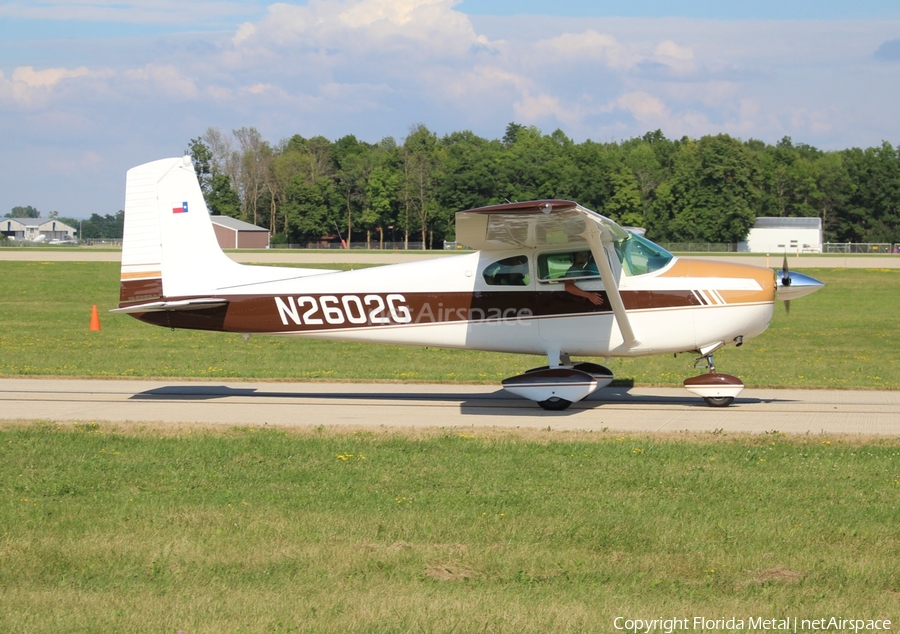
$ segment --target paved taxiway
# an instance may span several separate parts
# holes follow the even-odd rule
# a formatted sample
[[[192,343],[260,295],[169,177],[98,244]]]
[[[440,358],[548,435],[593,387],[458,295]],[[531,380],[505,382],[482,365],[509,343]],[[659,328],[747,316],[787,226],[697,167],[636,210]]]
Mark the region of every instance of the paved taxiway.
[[[223,382],[120,380],[0,379],[0,420],[37,420],[95,422],[155,422],[239,425],[480,428],[489,427],[628,432],[779,432],[802,434],[839,434],[900,435],[900,391],[884,392],[746,389],[730,408],[708,408],[702,400],[678,388],[605,388],[564,412],[547,412],[494,386],[392,384]]]

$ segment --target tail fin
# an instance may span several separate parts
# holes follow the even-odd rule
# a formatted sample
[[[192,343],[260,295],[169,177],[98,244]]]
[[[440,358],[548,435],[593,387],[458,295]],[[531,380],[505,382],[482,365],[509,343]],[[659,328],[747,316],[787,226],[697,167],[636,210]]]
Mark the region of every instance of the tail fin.
[[[218,244],[190,157],[159,160],[133,168],[127,172],[120,292],[120,303],[211,293],[221,285],[215,282],[242,267],[224,254]]]
[[[269,284],[337,272],[332,270],[242,265],[230,259],[220,248],[190,156],[148,162],[127,172],[124,229],[118,312],[144,312],[153,304],[152,310],[188,310],[224,304],[223,295],[263,292]]]

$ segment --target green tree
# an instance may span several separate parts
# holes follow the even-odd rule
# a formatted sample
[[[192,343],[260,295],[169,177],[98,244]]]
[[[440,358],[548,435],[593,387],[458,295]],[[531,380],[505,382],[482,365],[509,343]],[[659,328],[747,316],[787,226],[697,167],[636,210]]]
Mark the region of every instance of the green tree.
[[[189,140],[188,150],[191,157],[201,190],[205,198],[211,188],[213,160],[213,154],[201,137]]]
[[[436,194],[439,208],[447,212],[450,226],[442,227],[448,238],[454,236],[453,215],[458,211],[480,207],[501,202],[497,197],[497,168],[500,162],[503,149],[499,142],[490,142],[469,131],[451,133],[440,140],[443,153],[444,169],[439,180]]]
[[[631,170],[623,166],[612,172],[608,176],[613,194],[607,201],[601,212],[622,225],[640,227],[645,225],[639,182]]]
[[[653,219],[661,226],[665,225],[667,234],[661,238],[676,241],[696,241],[734,243],[745,239],[755,219],[754,207],[759,194],[754,184],[755,173],[751,154],[741,143],[727,135],[705,136],[698,141],[683,141],[675,159],[673,175],[667,187],[658,189],[657,209]]]
[[[416,224],[421,235],[423,249],[427,249],[429,222],[437,208],[434,181],[441,167],[441,163],[437,149],[437,136],[421,123],[414,126],[404,141],[401,152],[403,167],[403,193],[404,215],[402,220],[405,233],[405,240],[407,247],[410,232]]]
[[[227,175],[222,173],[213,175],[209,182],[209,190],[205,197],[207,206],[212,215],[228,216],[234,218],[239,218],[242,216],[240,199],[231,184],[230,179]]]
[[[850,191],[836,224],[837,241],[866,242],[889,242],[900,241],[900,168],[900,153],[886,141],[880,147],[863,150],[855,148],[843,152],[842,157],[850,182]]]
[[[31,206],[15,206],[3,217],[10,218],[40,218],[41,214],[37,209]]]
[[[241,148],[239,166],[238,194],[241,201],[242,218],[256,225],[259,221],[259,202],[264,189],[272,153],[258,131],[254,127],[244,128],[232,131]]]
[[[396,225],[400,201],[400,194],[402,183],[402,173],[399,166],[399,152],[394,138],[388,137],[378,143],[372,150],[374,167],[365,183],[367,204],[359,221],[367,231],[367,247],[370,247],[371,231],[378,231],[380,248],[384,247],[385,230]]]
[[[354,227],[353,216],[359,216],[369,209],[367,182],[377,165],[378,159],[371,145],[359,141],[352,135],[343,137],[333,144],[332,154],[335,171],[335,185],[343,200],[347,231],[347,246],[351,245]],[[370,215],[362,222],[367,228],[367,243],[371,240],[368,231],[372,219]]]
[[[821,218],[826,242],[832,241],[838,241],[838,223],[841,212],[847,205],[847,200],[851,192],[851,183],[846,169],[843,162],[842,154],[838,152],[830,152],[823,155],[816,163],[816,173],[818,196],[816,202],[818,216]]]

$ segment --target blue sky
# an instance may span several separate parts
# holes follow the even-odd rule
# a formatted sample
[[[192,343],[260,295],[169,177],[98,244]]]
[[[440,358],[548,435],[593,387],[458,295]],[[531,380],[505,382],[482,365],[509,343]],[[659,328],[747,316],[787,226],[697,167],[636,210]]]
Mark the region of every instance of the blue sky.
[[[254,126],[271,144],[296,134],[334,139],[349,133],[372,143],[388,135],[401,141],[413,124],[422,123],[439,134],[468,129],[487,138],[499,138],[510,121],[536,126],[548,134],[558,128],[575,140],[619,141],[659,128],[670,137],[724,133],[773,143],[784,136],[828,150],[900,142],[900,125],[896,113],[900,95],[900,6],[896,0],[759,2],[666,1],[410,0],[317,0],[278,4],[260,1],[156,0],[5,0],[0,11],[0,216],[18,204],[75,217],[115,213],[123,204],[125,170],[143,162],[182,154],[189,141],[214,127],[228,136],[232,130]]]

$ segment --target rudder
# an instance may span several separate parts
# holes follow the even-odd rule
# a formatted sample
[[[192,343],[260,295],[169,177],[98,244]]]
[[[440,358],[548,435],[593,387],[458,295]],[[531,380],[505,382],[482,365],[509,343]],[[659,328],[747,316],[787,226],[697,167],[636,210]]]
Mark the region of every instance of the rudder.
[[[149,162],[127,171],[122,259],[120,282],[120,305],[135,302],[213,292],[228,271],[241,266],[225,256],[218,244],[190,156]]]

